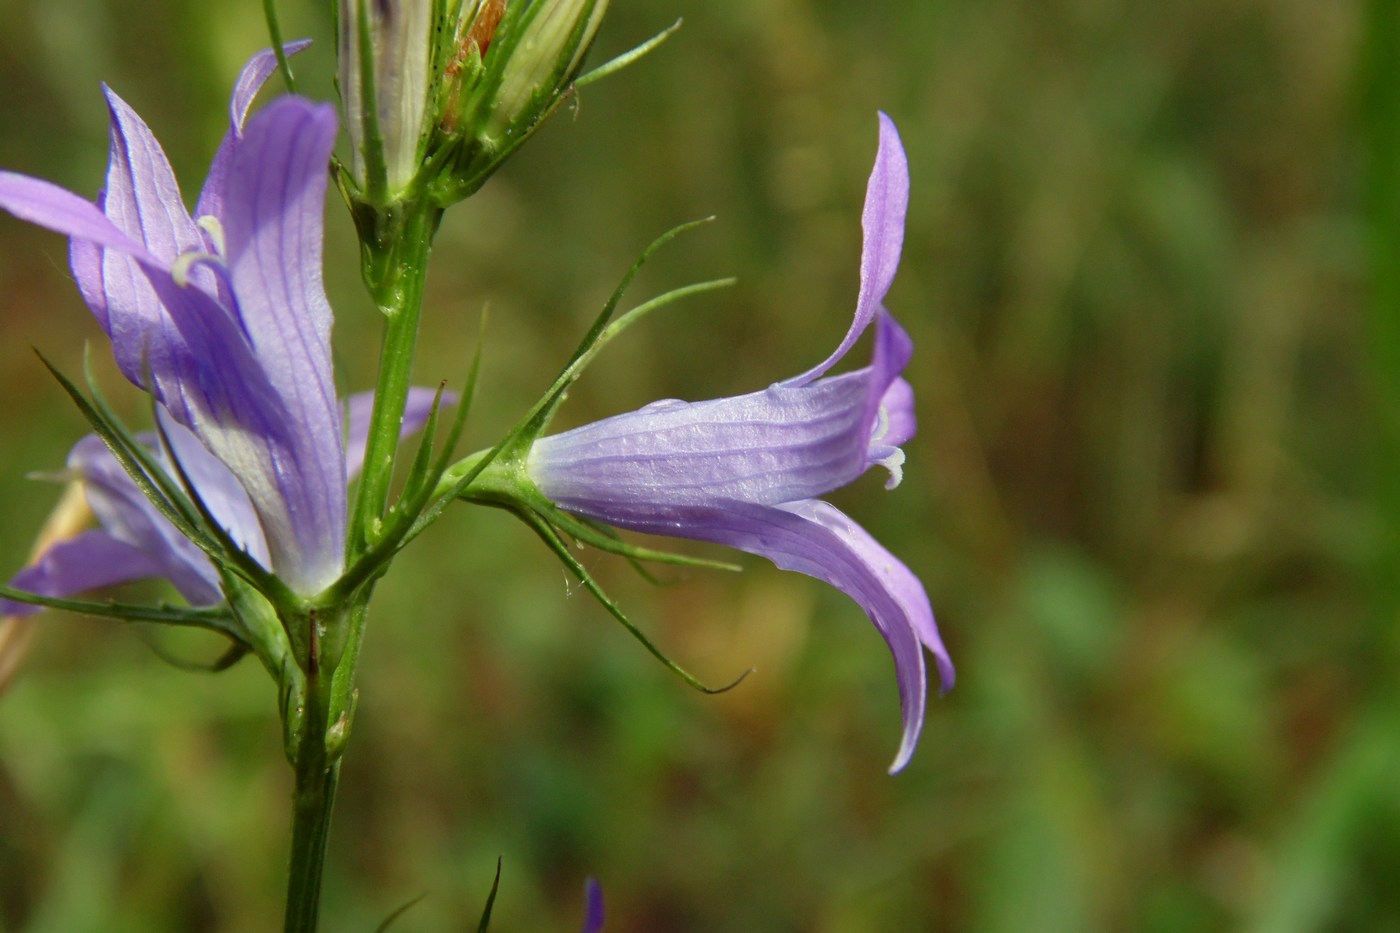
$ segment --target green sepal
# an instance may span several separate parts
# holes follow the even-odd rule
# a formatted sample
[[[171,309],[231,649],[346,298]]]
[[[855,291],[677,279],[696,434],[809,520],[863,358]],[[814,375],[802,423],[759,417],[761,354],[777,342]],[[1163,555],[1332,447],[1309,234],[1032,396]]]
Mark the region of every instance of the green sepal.
[[[427,148],[430,155],[419,176],[427,180],[427,193],[434,203],[444,208],[475,193],[543,124],[573,92],[574,82],[587,50],[583,40],[599,0],[593,0],[581,13],[560,50],[570,49],[570,56],[560,55],[550,70],[539,75],[532,92],[511,114],[499,114],[503,89],[515,55],[531,55],[532,48],[525,41],[536,18],[547,11],[548,3],[507,3],[484,58],[469,49],[460,72],[448,77],[445,65],[460,51],[456,42],[463,37],[454,32],[450,49],[440,50],[435,57],[444,67],[435,71],[441,87],[436,101],[439,125]]]
[[[372,34],[367,3],[353,4],[358,13],[355,25],[359,50],[361,100],[358,114],[351,116],[363,118],[362,153],[366,169],[366,193],[372,203],[381,205],[385,203],[387,192],[387,166],[384,159],[383,145],[384,139],[379,124],[378,86],[375,71]],[[347,89],[341,88],[341,94],[347,93]]]
[[[212,546],[199,529],[190,523],[167,495],[161,483],[163,473],[146,450],[115,417],[100,398],[88,399],[75,384],[61,372],[44,356],[36,351],[40,360],[63,388],[88,423],[131,479],[162,516],[204,550]]]
[[[127,622],[139,622],[198,628],[217,632],[241,644],[248,644],[247,633],[226,604],[209,608],[180,607],[162,604],[147,606],[109,601],[76,599],[44,596],[0,585],[0,598],[20,603]]]
[[[641,253],[621,279],[555,381],[518,426],[514,444],[528,447],[547,426],[568,389],[582,374],[587,365],[608,342],[644,316],[680,298],[733,284],[733,278],[693,284],[668,291],[631,310],[616,321],[611,320],[624,295],[643,267],[655,253],[681,234],[712,222],[712,216],[677,225],[654,239]]]
[[[472,485],[491,464],[497,461],[521,462],[538,437],[547,427],[570,387],[605,344],[646,315],[679,299],[733,285],[735,279],[725,278],[674,289],[631,310],[610,325],[599,328],[596,335],[591,331],[587,341],[546,393],[514,428],[493,448],[473,455],[455,464],[445,472],[436,492],[437,500],[426,508],[404,540],[411,539],[439,516],[448,503],[457,498]]]
[[[500,464],[481,474],[481,481],[464,496],[472,502],[509,511],[531,528],[590,593],[640,644],[669,670],[694,689],[707,694],[723,693],[738,685],[752,671],[747,671],[725,686],[716,688],[706,685],[663,652],[630,619],[575,556],[560,535],[561,531],[609,552],[621,554],[631,559],[732,569],[737,569],[730,565],[637,547],[605,534],[560,510],[541,493],[514,462]]]
[[[731,278],[708,281],[680,287],[662,294],[629,311],[615,321],[611,320],[627,289],[645,264],[657,251],[682,233],[711,222],[713,216],[677,225],[659,236],[646,247],[623,276],[563,368],[542,396],[502,440],[485,455],[473,455],[444,473],[447,486],[439,486],[439,495],[444,504],[457,496],[497,457],[508,459],[513,455],[527,450],[548,425],[570,386],[580,377],[587,366],[607,343],[648,314],[679,299],[732,285],[735,280]]]
[[[678,18],[673,24],[639,45],[582,74],[573,81],[573,87],[579,88],[611,76],[638,61],[653,51],[678,31],[683,24],[683,19]]]
[[[288,666],[296,670],[289,636],[269,598],[240,578],[225,574],[222,579],[222,587],[229,609],[246,633],[248,644],[270,675],[281,684]]]
[[[607,612],[627,630],[640,644],[669,670],[697,691],[710,695],[721,694],[739,685],[753,670],[746,670],[731,682],[721,687],[710,687],[691,674],[663,652],[629,618],[574,555],[552,526],[532,511],[512,510],[536,533]]]
[[[181,671],[203,673],[220,673],[231,668],[251,652],[246,645],[235,643],[230,645],[212,662],[191,661],[178,657],[146,635],[138,634],[147,647],[162,661]]]
[[[487,933],[499,887],[502,865],[502,858],[498,856],[494,879],[477,928],[477,933]]]
[[[285,82],[290,93],[298,93],[298,88],[285,51],[279,19],[276,8],[276,0],[263,0],[263,11],[271,45],[277,60],[278,68]]]
[[[649,562],[739,573],[743,567],[732,562],[698,557],[637,546],[627,543],[610,527],[594,521],[578,518],[550,503],[541,494],[540,498],[544,505],[535,505],[534,510],[543,518],[575,539],[604,551],[622,556],[632,562]],[[655,583],[659,581],[642,571],[649,581]]]
[[[456,414],[439,456],[416,484],[412,480],[420,462],[430,453],[432,445],[428,438],[436,429],[440,409],[441,387],[432,410],[405,491],[389,510],[385,529],[372,547],[350,566],[328,592],[335,598],[348,598],[350,593],[382,573],[391,559],[415,533],[410,534],[433,497],[464,431],[474,399],[480,372],[486,316],[484,312],[466,382],[458,400]]]
[[[488,505],[501,505],[513,511],[528,510],[542,520],[575,540],[635,562],[647,562],[735,572],[743,569],[735,563],[697,557],[633,545],[622,539],[615,530],[605,525],[575,516],[559,508],[551,501],[520,471],[487,470],[480,488],[465,494],[464,498]],[[652,583],[657,581],[644,573]]]
[[[394,923],[411,909],[420,903],[429,895],[426,891],[405,902],[391,912],[375,929],[375,933],[386,933]]]
[[[400,505],[411,502],[421,495],[424,488],[431,489],[437,478],[431,475],[435,460],[434,453],[439,417],[445,385],[439,384],[427,418],[420,435],[418,446],[408,472],[400,499],[389,511],[391,517]]]

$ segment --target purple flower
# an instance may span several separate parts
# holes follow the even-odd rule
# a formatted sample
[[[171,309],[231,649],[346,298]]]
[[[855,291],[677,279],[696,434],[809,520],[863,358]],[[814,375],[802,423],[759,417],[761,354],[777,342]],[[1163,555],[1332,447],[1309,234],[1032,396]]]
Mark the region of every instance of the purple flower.
[[[583,933],[601,933],[605,920],[604,901],[601,887],[595,878],[589,877],[585,883],[586,906],[585,918],[581,929]]]
[[[143,579],[162,578],[170,582],[193,606],[212,606],[222,601],[219,572],[209,558],[158,511],[96,435],[87,435],[73,447],[66,462],[70,472],[81,479],[86,499],[101,527],[56,544],[9,582],[12,588],[44,596],[64,598],[89,590]],[[227,466],[211,454],[189,430],[165,416],[162,426],[179,465],[220,527],[253,559],[266,566],[270,558],[267,539],[248,494]],[[350,479],[361,470],[368,433],[372,393],[353,395],[346,404],[348,429],[345,455]],[[403,434],[415,432],[426,422],[432,408],[435,393],[413,388],[405,412]],[[153,435],[139,437],[172,480],[177,474],[169,454]],[[0,616],[24,616],[39,611],[40,607],[0,600]]]
[[[900,482],[903,453],[899,448],[915,431],[912,388],[900,375],[911,357],[912,341],[882,305],[899,262],[908,194],[908,164],[893,123],[881,113],[878,153],[865,198],[860,290],[853,323],[837,349],[817,367],[758,393],[694,403],[669,400],[536,441],[528,458],[528,473],[543,493],[565,510],[629,530],[715,542],[768,558],[778,566],[824,580],[854,599],[867,613],[893,653],[903,713],[903,738],[890,772],[904,768],[912,754],[923,722],[926,692],[924,647],[933,653],[944,690],[952,686],[954,670],[940,638],[925,590],[911,571],[839,510],[816,498],[851,482],[876,463],[889,470],[888,488]],[[876,325],[871,365],[842,375],[827,376],[872,322]]]
[[[334,390],[330,350],[331,311],[321,281],[322,210],[337,122],[333,108],[294,97],[280,97],[244,124],[254,95],[275,66],[271,50],[257,54],[244,69],[231,100],[231,126],[213,162],[193,217],[186,210],[166,155],[140,117],[109,89],[106,93],[112,121],[110,160],[105,191],[96,204],[49,183],[13,173],[0,173],[0,209],[71,237],[71,263],[80,291],[106,333],[122,374],[154,395],[171,423],[182,427],[177,454],[209,507],[253,554],[298,594],[314,595],[335,580],[343,570],[347,475],[342,408]],[[196,575],[175,574],[170,578],[190,595],[202,595]],[[170,554],[187,549],[185,542],[147,556],[171,570]],[[80,468],[93,467],[97,452],[81,444],[74,454]],[[135,514],[118,508],[103,517],[118,524]]]

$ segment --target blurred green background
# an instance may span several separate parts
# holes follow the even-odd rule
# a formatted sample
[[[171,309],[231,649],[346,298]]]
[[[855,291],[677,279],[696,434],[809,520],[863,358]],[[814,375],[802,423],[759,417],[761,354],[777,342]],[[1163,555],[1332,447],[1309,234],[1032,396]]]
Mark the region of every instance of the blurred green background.
[[[600,877],[614,931],[1400,930],[1400,580],[1394,520],[1400,497],[1400,36],[1394,2],[1014,0],[615,0],[592,57],[601,62],[684,15],[681,34],[631,71],[589,88],[472,201],[450,213],[437,245],[419,372],[423,384],[463,377],[483,305],[492,310],[473,448],[487,445],[534,399],[640,247],[668,226],[714,212],[720,220],[662,253],[632,295],[734,273],[738,287],[670,309],[610,348],[571,396],[562,427],[666,397],[703,398],[754,390],[822,359],[847,327],[856,289],[860,206],[880,108],[900,125],[914,176],[904,262],[888,303],[913,335],[921,428],[896,493],[871,476],[834,497],[923,577],[960,674],[956,690],[931,704],[920,749],[905,774],[884,774],[898,741],[897,697],[886,647],[841,594],[751,558],[743,575],[669,571],[658,589],[603,554],[586,563],[667,651],[712,682],[757,668],[733,693],[704,698],[669,676],[577,589],[527,530],[495,512],[461,509],[422,538],[379,589],[325,887],[326,930],[369,930],[401,903],[427,892],[396,929],[467,930],[481,908],[498,854],[505,861],[496,930],[573,930],[580,919],[584,876]],[[290,790],[270,682],[251,661],[217,677],[173,669],[151,649],[208,661],[219,645],[52,614],[23,677],[0,701],[0,929],[21,931],[270,930],[279,924]],[[150,121],[192,193],[224,128],[226,94],[243,59],[266,43],[258,4],[169,0],[0,0],[0,165],[95,194],[106,162],[105,79]],[[62,239],[0,217],[0,576],[18,568],[58,489],[25,476],[58,467],[84,426],[30,349],[77,373],[88,340],[111,393],[139,416],[69,278]],[[333,202],[327,263],[341,378],[350,390],[371,385],[379,325],[360,289],[347,216]],[[329,9],[284,0],[285,32],[317,38],[298,71],[320,97],[332,94]]]

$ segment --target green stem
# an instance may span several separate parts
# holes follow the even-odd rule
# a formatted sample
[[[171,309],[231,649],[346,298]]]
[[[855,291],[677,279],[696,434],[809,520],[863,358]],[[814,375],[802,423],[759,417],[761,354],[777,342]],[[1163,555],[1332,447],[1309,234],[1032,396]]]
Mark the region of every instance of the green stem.
[[[341,756],[349,726],[350,709],[337,701],[337,676],[348,663],[345,675],[352,680],[356,653],[346,649],[361,627],[355,623],[364,616],[364,602],[327,610],[311,609],[284,613],[281,617],[293,634],[291,642],[302,677],[291,688],[294,692],[289,718],[292,727],[290,746],[295,780],[293,796],[293,827],[284,930],[288,933],[313,933],[317,929],[321,884]]]
[[[295,659],[295,682],[283,677],[292,699],[283,710],[288,726],[288,747],[295,775],[292,842],[284,930],[288,933],[313,933],[317,929],[322,878],[340,762],[356,697],[354,680],[371,585],[363,585],[318,604],[305,604],[279,613]],[[347,556],[350,564],[373,547],[379,537],[388,505],[403,417],[410,386],[429,252],[441,211],[419,200],[376,206],[361,201],[352,208],[361,241],[365,280],[385,319],[385,333],[361,479],[348,529]]]
[[[404,410],[409,390],[431,242],[441,211],[421,204],[407,207],[401,205],[377,210],[364,207],[366,213],[358,218],[364,251],[367,283],[387,321],[362,476],[350,523],[349,559],[353,560],[370,549],[376,539],[387,506]]]
[[[293,798],[293,832],[284,928],[285,933],[313,933],[317,929],[323,868],[339,771],[339,761],[330,759],[326,749],[327,705],[322,696],[308,713],[294,763],[295,783]],[[311,697],[321,693],[317,684],[308,684]]]

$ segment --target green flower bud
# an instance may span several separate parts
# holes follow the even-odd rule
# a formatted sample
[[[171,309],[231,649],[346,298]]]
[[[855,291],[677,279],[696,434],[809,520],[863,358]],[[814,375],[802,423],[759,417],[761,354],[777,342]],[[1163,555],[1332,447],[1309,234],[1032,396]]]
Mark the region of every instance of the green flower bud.
[[[431,29],[435,0],[338,0],[339,54],[339,83],[351,149],[351,177],[363,196],[378,203],[390,200],[407,188],[422,165],[425,118],[429,97],[430,67],[433,48]]]
[[[606,10],[608,0],[558,0],[535,4],[542,9],[530,21],[504,67],[504,71],[486,132],[499,135],[529,126],[547,111],[575,78]]]
[[[430,186],[435,198],[444,205],[473,192],[567,95],[608,7],[608,0],[457,0],[456,10],[447,10],[437,25],[435,112],[427,159],[432,168]]]

